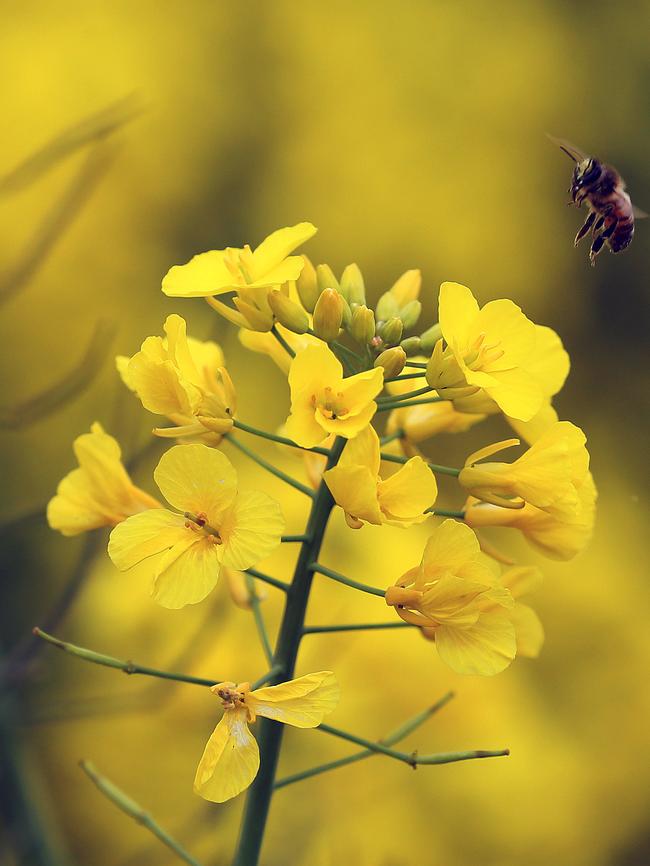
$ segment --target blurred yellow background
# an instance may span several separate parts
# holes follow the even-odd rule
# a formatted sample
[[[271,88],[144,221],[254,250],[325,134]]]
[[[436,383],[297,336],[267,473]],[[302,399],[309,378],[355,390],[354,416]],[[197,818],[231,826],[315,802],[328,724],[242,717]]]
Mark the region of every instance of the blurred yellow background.
[[[148,442],[152,420],[117,380],[112,355],[134,352],[171,311],[187,317],[192,335],[220,341],[240,396],[240,417],[273,431],[289,409],[286,381],[271,363],[243,351],[234,330],[200,302],[164,299],[159,284],[167,268],[202,250],[259,241],[274,228],[310,219],[320,230],[305,252],[339,271],[352,260],[361,266],[373,301],[407,267],[423,269],[424,325],[434,321],[438,284],[451,279],[470,285],[480,301],[509,296],[535,320],[558,329],[572,357],[573,371],[557,403],[559,413],[586,429],[600,498],[596,536],[590,549],[570,564],[539,563],[548,579],[534,602],[546,626],[547,642],[539,661],[519,660],[495,679],[460,678],[441,665],[431,646],[409,631],[307,637],[297,673],[332,667],[342,683],[343,699],[331,722],[375,739],[452,687],[458,697],[406,743],[425,752],[510,746],[511,758],[412,770],[379,757],[277,792],[262,859],[265,864],[404,866],[433,863],[448,866],[640,866],[650,858],[648,713],[647,422],[648,364],[647,223],[624,256],[601,255],[595,270],[571,243],[581,216],[564,205],[572,165],[544,134],[562,135],[619,167],[638,205],[648,210],[647,3],[467,2],[344,3],[246,2],[28,2],[4,5],[0,60],[5,88],[0,175],[7,173],[61,132],[132,93],[141,113],[89,152],[86,147],[1,198],[0,321],[2,502],[2,648],[8,654],[53,605],[84,551],[95,563],[58,635],[119,657],[207,676],[254,680],[265,669],[249,614],[233,607],[224,588],[198,607],[169,612],[152,603],[144,571],[118,575],[105,554],[102,533],[95,546],[49,532],[41,513],[61,477],[73,466],[71,440],[98,419],[131,457]],[[244,797],[218,807],[192,794],[192,773],[219,712],[207,690],[131,678],[44,650],[3,699],[3,819],[19,818],[48,841],[29,855],[5,825],[0,862],[157,866],[175,862],[165,849],[101,798],[76,765],[89,757],[207,864],[228,864]],[[418,560],[428,528],[349,531],[336,513],[322,559],[355,577],[384,586]],[[116,329],[109,347],[98,340],[98,373],[66,403],[41,418],[29,400],[77,368],[100,320]],[[386,616],[374,600],[318,578],[309,614],[313,623]],[[315,732],[287,733],[281,775],[346,753],[346,746]],[[301,532],[305,503],[226,448],[244,478],[282,498],[290,532]],[[490,439],[497,427],[482,424],[468,436],[435,440],[428,453],[449,464]],[[85,185],[35,266],[45,222],[82,171]],[[287,577],[295,552],[287,549],[270,560],[267,571]],[[161,446],[138,464],[137,481],[153,492],[151,471]],[[271,627],[279,622],[281,600],[270,587],[265,608]],[[540,558],[512,539],[512,551],[526,562]],[[449,503],[461,504],[448,483]]]

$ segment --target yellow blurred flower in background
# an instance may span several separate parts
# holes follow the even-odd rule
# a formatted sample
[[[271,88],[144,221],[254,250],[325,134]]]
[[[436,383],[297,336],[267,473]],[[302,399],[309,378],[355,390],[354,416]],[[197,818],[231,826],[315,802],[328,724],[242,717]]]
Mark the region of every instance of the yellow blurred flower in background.
[[[422,458],[413,457],[385,480],[379,474],[381,461],[379,438],[373,427],[369,426],[347,443],[337,466],[325,472],[323,477],[331,492],[335,501],[344,511],[348,525],[359,529],[365,522],[377,525],[385,523],[405,527],[422,522],[432,515],[425,511],[434,504],[437,496],[437,485],[434,475]]]
[[[73,448],[80,467],[67,474],[58,485],[56,494],[47,504],[47,519],[50,527],[68,536],[74,535],[104,526],[115,526],[130,516],[146,510],[162,508],[158,501],[133,483],[121,460],[121,450],[116,440],[104,431],[100,423],[96,422],[91,425],[91,433],[81,435],[74,440]]]
[[[318,445],[331,433],[352,439],[369,424],[377,409],[375,398],[383,388],[383,368],[374,368],[343,379],[343,366],[327,346],[321,344],[308,347],[295,356],[292,362],[288,377],[291,391],[291,412],[286,423],[286,434],[302,447],[312,447]]]
[[[300,728],[316,728],[336,706],[339,699],[339,687],[333,672],[320,671],[274,686],[264,687],[251,691],[249,683],[226,682],[215,685],[211,690],[222,700],[224,714],[208,741],[196,772],[194,784],[194,791],[206,800],[220,803],[235,797],[249,786],[257,774],[260,761],[258,745],[248,727],[259,715]]]
[[[108,553],[119,570],[126,570],[154,555],[163,554],[155,561],[153,596],[163,607],[176,608],[202,601],[216,584],[222,564],[237,569],[246,569],[267,556],[279,545],[284,523],[279,504],[261,491],[238,492],[236,472],[224,454],[201,444],[175,445],[162,456],[154,473],[154,479],[166,499],[177,511],[161,509],[147,511],[126,520],[114,529],[109,540]]]

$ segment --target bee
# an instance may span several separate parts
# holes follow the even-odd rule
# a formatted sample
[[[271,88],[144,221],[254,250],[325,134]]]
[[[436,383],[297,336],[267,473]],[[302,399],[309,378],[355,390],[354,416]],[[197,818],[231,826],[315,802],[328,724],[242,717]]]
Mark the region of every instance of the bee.
[[[595,265],[596,257],[606,243],[612,253],[619,253],[630,245],[634,234],[635,219],[646,218],[647,214],[633,206],[624,181],[615,168],[587,155],[567,141],[549,136],[575,163],[570,189],[571,200],[568,204],[580,208],[585,201],[589,212],[585,221],[575,237],[575,246],[591,229],[592,235],[592,242],[589,254],[591,266]]]

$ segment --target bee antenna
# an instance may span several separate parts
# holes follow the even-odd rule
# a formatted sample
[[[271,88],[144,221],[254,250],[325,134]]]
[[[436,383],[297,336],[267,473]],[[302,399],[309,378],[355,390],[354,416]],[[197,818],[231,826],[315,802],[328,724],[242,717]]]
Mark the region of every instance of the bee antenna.
[[[572,161],[577,162],[576,158],[567,148],[562,145],[560,145],[560,149],[571,158]]]

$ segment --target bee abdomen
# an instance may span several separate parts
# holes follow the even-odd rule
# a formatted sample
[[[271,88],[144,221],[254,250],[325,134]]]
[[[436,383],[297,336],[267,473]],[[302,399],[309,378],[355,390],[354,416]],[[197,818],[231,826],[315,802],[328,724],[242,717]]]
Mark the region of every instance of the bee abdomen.
[[[631,243],[634,232],[634,223],[631,219],[630,221],[621,221],[612,235],[609,239],[609,246],[612,252],[615,253],[622,251]]]

